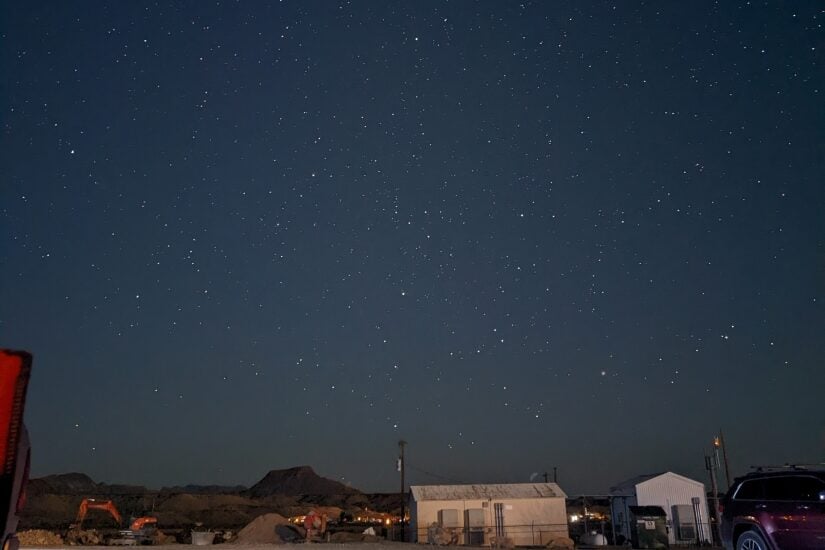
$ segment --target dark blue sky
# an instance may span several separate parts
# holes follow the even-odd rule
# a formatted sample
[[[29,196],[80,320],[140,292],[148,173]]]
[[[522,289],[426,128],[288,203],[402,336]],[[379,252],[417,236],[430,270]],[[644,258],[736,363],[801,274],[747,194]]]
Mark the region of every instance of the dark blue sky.
[[[635,474],[670,469],[705,481],[703,454],[718,427],[724,429],[735,474],[754,464],[821,461],[825,455],[825,338],[825,69],[825,12],[820,2],[592,2],[210,2],[5,2],[0,13],[3,122],[0,183],[0,334],[3,346],[29,349],[36,355],[27,416],[34,443],[33,475],[82,470],[98,480],[146,484],[253,483],[269,469],[303,464],[366,490],[397,490],[396,441],[406,438],[412,483],[524,481],[557,465],[567,492],[599,492]]]

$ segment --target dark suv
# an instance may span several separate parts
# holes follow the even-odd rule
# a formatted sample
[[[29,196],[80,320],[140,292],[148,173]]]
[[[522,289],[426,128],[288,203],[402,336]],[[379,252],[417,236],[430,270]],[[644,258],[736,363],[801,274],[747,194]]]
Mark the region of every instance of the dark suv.
[[[723,502],[722,509],[721,534],[725,548],[729,550],[825,550],[825,470],[809,471],[798,467],[765,471],[758,470],[735,480]]]

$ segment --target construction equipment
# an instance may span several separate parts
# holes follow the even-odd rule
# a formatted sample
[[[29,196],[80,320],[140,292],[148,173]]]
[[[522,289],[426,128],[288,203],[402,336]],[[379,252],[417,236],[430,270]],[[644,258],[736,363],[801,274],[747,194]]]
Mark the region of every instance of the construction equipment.
[[[125,545],[152,544],[156,531],[157,518],[152,516],[143,516],[132,519],[128,529],[119,529],[117,538],[110,538],[107,542],[112,545]],[[89,498],[84,498],[79,505],[76,521],[70,528],[67,538],[74,540],[81,540],[88,538],[82,528],[82,524],[90,510],[101,510],[107,512],[117,523],[119,528],[123,522],[122,517],[112,500],[100,500]]]
[[[80,530],[89,510],[102,510],[109,513],[120,527],[122,523],[122,518],[113,501],[109,500],[102,501],[90,498],[84,498],[79,505],[77,516],[75,523],[72,527]]]
[[[0,538],[0,546],[5,550],[16,550],[20,544],[15,534],[19,518],[19,514],[25,503],[25,487],[28,480],[30,457],[30,446],[27,432],[23,422],[23,416],[27,386],[29,381],[32,359],[31,355],[25,352],[0,349]]]
[[[326,533],[327,516],[326,515],[315,510],[311,510],[304,518],[304,526],[306,530],[306,541],[322,540]]]
[[[143,517],[134,518],[130,525],[129,529],[133,532],[137,532],[151,528],[155,527],[157,523],[157,518],[150,516],[141,516]]]
[[[119,531],[119,538],[112,539],[108,542],[113,545],[146,545],[154,543],[157,533],[157,517],[143,516],[142,517],[134,518],[130,524],[129,529]]]

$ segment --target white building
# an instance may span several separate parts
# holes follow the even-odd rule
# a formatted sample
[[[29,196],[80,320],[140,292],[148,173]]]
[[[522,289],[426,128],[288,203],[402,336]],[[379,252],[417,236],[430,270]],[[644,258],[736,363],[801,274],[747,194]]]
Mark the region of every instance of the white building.
[[[426,544],[436,530],[442,535],[450,536],[452,544],[487,545],[509,538],[517,546],[545,545],[552,539],[568,536],[565,494],[556,483],[526,483],[517,484],[411,486],[410,516],[411,540]]]
[[[665,512],[667,517],[668,537],[671,544],[688,544],[696,541],[711,542],[711,532],[705,488],[702,483],[671,472],[639,476],[623,482],[611,488],[611,513],[614,530],[617,537],[621,535],[628,539],[631,537],[631,523],[633,519],[629,506],[660,506]]]

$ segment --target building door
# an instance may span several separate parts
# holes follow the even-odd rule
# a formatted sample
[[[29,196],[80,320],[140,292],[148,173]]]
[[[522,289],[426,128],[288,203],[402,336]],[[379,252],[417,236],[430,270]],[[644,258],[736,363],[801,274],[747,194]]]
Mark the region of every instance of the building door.
[[[484,545],[485,531],[485,514],[482,508],[476,509],[465,509],[465,527],[466,533],[465,544],[472,546],[480,546]]]

